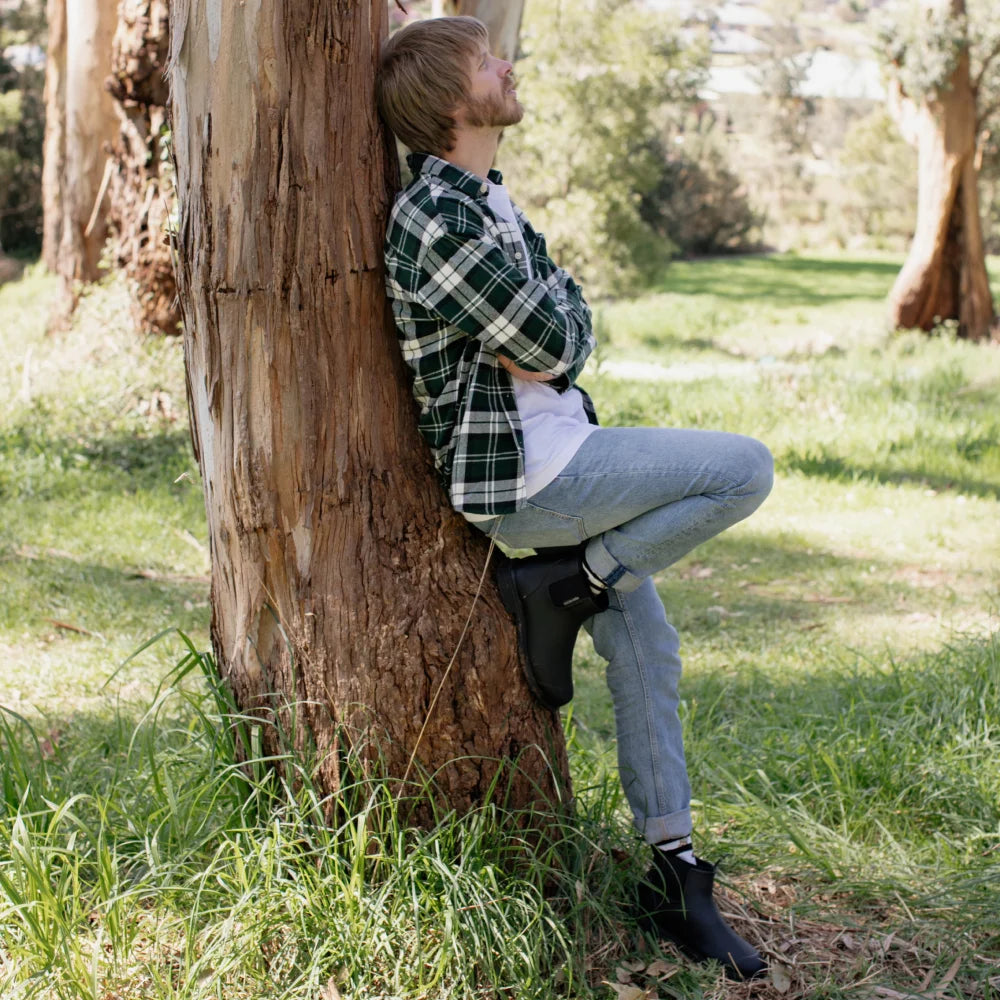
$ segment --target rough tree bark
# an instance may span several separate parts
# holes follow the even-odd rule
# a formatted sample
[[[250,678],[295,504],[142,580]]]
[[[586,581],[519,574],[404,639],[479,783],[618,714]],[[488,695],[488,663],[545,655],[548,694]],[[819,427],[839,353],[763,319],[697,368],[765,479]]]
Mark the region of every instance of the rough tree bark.
[[[447,12],[452,15],[466,15],[476,17],[487,26],[493,53],[499,57],[513,62],[517,58],[520,29],[524,7],[524,0],[448,0],[445,5]]]
[[[115,167],[110,177],[108,214],[117,266],[125,272],[132,287],[133,314],[137,329],[145,333],[180,334],[180,317],[170,250],[166,237],[168,219],[176,204],[171,170],[165,159],[168,91],[165,73],[168,50],[168,5],[166,0],[120,0],[118,26],[113,41],[111,73],[104,85],[113,98],[120,129],[111,149]]]
[[[117,0],[48,0],[49,43],[46,73],[46,130],[43,178],[43,257],[48,267],[61,277],[64,305],[72,308],[77,283],[95,280],[107,230],[103,206],[108,149],[119,128],[110,97],[102,86],[110,67],[111,44],[117,21]]]
[[[985,264],[978,195],[978,175],[975,159],[977,133],[975,93],[970,78],[969,54],[967,47],[961,54],[947,87],[918,102],[908,97],[894,81],[889,104],[906,137],[918,148],[918,207],[915,233],[906,261],[889,295],[890,322],[894,327],[931,329],[943,319],[957,319],[959,335],[976,341],[995,335],[994,311]],[[946,0],[954,16],[965,14],[965,0]],[[940,6],[941,0],[928,0],[927,6]]]
[[[333,4],[318,0],[176,0],[171,11],[170,77],[179,205],[179,272],[193,436],[204,481],[212,557],[212,634],[219,667],[242,709],[262,718],[266,750],[280,749],[276,720],[305,722],[322,756],[318,779],[327,791],[340,787],[344,745],[380,745],[389,774],[402,776],[463,627],[486,556],[486,547],[447,506],[415,427],[414,413],[384,294],[381,245],[396,172],[395,160],[374,111],[373,70],[387,18],[386,4]],[[500,759],[521,758],[509,802],[518,805],[565,789],[565,751],[557,718],[535,707],[518,670],[515,634],[488,576],[471,628],[416,750],[421,767],[434,773],[442,800],[463,811],[486,798]]]

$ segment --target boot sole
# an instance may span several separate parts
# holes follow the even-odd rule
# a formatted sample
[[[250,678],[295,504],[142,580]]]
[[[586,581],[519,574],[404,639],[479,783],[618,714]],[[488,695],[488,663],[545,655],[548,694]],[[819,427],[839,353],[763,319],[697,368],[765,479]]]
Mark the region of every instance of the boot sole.
[[[541,705],[552,711],[557,711],[560,706],[551,704],[543,695],[532,670],[527,648],[526,635],[527,628],[523,605],[518,590],[512,566],[509,561],[499,567],[496,574],[496,579],[502,602],[505,608],[514,620],[516,625],[522,672],[533,696]]]

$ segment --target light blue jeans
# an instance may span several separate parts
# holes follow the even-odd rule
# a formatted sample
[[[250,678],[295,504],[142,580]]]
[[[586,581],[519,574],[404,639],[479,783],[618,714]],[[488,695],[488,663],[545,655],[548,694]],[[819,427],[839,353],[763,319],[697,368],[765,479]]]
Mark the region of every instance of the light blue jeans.
[[[516,512],[475,525],[511,548],[565,547],[586,542],[586,562],[610,587],[610,608],[585,623],[599,655],[607,661],[607,680],[615,711],[619,771],[636,827],[650,844],[691,834],[690,794],[678,708],[678,684],[681,672],[678,635],[668,619],[651,578],[706,540],[751,514],[770,493],[774,467],[769,449],[752,438],[722,432],[653,428],[599,428],[590,435],[561,474]]]

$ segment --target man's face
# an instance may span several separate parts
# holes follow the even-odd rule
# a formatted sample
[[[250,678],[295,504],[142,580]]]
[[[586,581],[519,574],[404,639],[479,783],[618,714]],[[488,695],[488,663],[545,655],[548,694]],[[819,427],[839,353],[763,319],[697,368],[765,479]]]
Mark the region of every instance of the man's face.
[[[523,116],[524,111],[517,99],[512,64],[491,54],[485,45],[481,45],[470,61],[470,84],[466,99],[459,111],[466,125],[476,128],[493,127],[504,127],[518,123]]]

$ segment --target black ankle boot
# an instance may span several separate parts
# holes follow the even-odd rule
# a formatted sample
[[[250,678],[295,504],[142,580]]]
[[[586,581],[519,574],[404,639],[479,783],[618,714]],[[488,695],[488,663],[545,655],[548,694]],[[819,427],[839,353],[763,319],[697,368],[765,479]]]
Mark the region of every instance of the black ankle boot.
[[[716,907],[713,897],[714,866],[700,859],[694,865],[654,847],[654,863],[638,890],[640,925],[660,937],[670,940],[696,961],[717,960],[724,966],[728,978],[741,980],[758,978],[766,974],[767,964],[753,946],[741,938],[728,926]]]
[[[556,709],[573,699],[572,654],[579,627],[592,615],[608,608],[608,593],[593,594],[582,570],[580,551],[557,550],[522,559],[504,561],[497,570],[497,583],[505,607],[515,620],[526,678],[532,693],[547,708]]]

